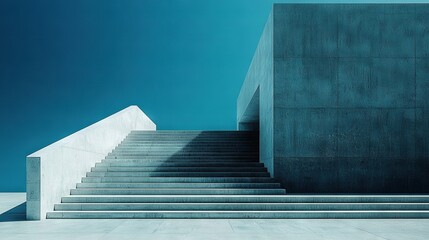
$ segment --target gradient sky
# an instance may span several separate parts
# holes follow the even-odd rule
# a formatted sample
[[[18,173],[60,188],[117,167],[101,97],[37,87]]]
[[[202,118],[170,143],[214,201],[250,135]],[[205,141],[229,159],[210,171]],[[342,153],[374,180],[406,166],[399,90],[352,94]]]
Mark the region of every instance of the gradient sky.
[[[1,148],[0,171],[0,191],[25,191],[25,156],[43,147],[130,105],[138,105],[157,125],[158,129],[236,129],[236,100],[273,2],[286,2],[290,1],[238,0],[98,0],[48,1],[0,0],[0,144]]]

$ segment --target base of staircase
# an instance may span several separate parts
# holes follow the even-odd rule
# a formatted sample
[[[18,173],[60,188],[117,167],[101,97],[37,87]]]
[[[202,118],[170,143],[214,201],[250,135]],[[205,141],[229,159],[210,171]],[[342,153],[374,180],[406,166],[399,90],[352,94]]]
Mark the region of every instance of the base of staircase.
[[[167,219],[251,219],[324,219],[328,218],[339,219],[371,219],[394,218],[429,218],[429,211],[107,211],[56,211],[47,213],[47,219]]]

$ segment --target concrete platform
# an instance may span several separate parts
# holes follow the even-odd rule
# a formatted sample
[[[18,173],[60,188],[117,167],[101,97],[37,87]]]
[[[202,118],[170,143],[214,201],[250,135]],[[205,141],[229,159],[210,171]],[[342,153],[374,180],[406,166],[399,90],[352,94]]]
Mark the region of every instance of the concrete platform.
[[[25,193],[0,193],[0,239],[4,240],[21,239],[101,239],[105,240],[114,239],[192,239],[306,239],[334,240],[338,239],[393,240],[399,239],[416,240],[429,239],[429,219],[344,219],[340,220],[334,219],[257,219],[253,220],[231,219],[195,219],[191,220],[175,219],[164,220],[160,219],[102,219],[76,220],[72,219],[62,220],[25,221]]]

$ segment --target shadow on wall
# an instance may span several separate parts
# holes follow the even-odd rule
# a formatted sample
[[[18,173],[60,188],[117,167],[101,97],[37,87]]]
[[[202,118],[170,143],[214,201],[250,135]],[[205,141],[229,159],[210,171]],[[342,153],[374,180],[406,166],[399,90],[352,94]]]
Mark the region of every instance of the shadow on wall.
[[[240,118],[241,119],[237,119],[238,125],[238,129],[244,131],[258,131],[259,133],[260,121],[260,87],[259,85],[253,94],[253,95],[244,112]]]
[[[12,208],[1,214],[0,215],[0,222],[22,221],[26,221],[26,202],[24,202]]]

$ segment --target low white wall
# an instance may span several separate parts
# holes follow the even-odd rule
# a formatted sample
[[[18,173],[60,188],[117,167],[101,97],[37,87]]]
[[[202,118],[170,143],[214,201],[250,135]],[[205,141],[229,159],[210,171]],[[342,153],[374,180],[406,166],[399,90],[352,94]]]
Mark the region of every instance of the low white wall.
[[[89,126],[46,147],[28,156],[27,157],[27,219],[32,220],[46,219],[46,211],[52,211],[55,203],[59,203],[62,197],[70,194],[70,189],[75,188],[76,185],[95,164],[100,161],[110,152],[133,130],[156,130],[156,125],[136,106],[130,106],[100,121]]]

